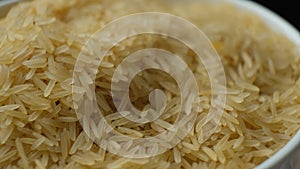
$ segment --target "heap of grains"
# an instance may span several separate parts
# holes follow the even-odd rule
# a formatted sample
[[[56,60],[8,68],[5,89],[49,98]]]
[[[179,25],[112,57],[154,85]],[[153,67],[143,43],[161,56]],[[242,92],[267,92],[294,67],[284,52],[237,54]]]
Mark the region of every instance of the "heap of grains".
[[[267,159],[279,150],[296,134],[300,127],[300,72],[299,51],[295,45],[282,35],[269,29],[260,18],[251,13],[247,13],[227,4],[219,3],[192,3],[188,4],[174,3],[158,0],[134,0],[130,1],[108,0],[55,0],[38,0],[21,3],[12,8],[5,18],[0,19],[0,168],[62,168],[66,169],[83,168],[134,168],[153,169],[158,168],[215,169],[253,168]],[[162,154],[149,158],[131,159],[118,156],[103,149],[89,139],[78,121],[72,102],[72,75],[77,58],[82,47],[93,34],[111,21],[124,15],[147,11],[167,12],[187,19],[200,28],[212,42],[220,56],[225,69],[228,91],[224,113],[216,131],[205,141],[200,139],[202,118],[207,114],[210,107],[210,87],[207,74],[202,64],[194,63],[192,59],[195,54],[184,46],[162,37],[146,35],[127,39],[115,46],[105,58],[96,80],[96,92],[99,106],[110,125],[125,135],[141,138],[151,137],[165,130],[177,118],[180,96],[174,80],[162,72],[151,70],[144,71],[134,79],[130,87],[132,103],[141,110],[149,108],[148,97],[149,91],[158,88],[164,90],[167,98],[166,114],[161,116],[158,121],[145,124],[136,124],[124,119],[116,110],[111,99],[110,86],[113,73],[120,62],[130,53],[140,49],[152,47],[163,48],[181,56],[191,68],[201,89],[199,95],[199,112],[193,129],[178,145]]]

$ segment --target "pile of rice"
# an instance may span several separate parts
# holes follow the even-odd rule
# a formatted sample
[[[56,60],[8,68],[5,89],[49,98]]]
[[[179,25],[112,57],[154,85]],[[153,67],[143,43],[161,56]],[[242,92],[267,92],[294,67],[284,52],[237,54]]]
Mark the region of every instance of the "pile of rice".
[[[240,11],[229,5],[220,3],[183,4],[179,3],[169,3],[158,0],[134,0],[130,1],[106,0],[66,0],[37,0],[37,1],[22,3],[14,7],[0,22],[0,168],[130,168],[161,168],[194,168],[215,168],[219,169],[252,168],[263,162],[284,146],[300,128],[300,75],[299,52],[296,46],[283,36],[270,30],[256,15]],[[161,37],[145,35],[125,40],[112,49],[102,65],[96,80],[96,93],[100,109],[104,111],[107,121],[121,133],[141,138],[155,135],[165,130],[164,123],[136,124],[130,122],[117,113],[110,95],[111,78],[116,67],[128,54],[139,49],[154,47],[166,49],[181,56],[197,75],[197,81],[201,89],[199,94],[200,108],[195,126],[188,136],[175,147],[164,153],[154,157],[141,159],[131,159],[120,157],[100,148],[88,138],[78,121],[72,102],[72,74],[76,60],[82,47],[92,34],[114,19],[128,14],[146,11],[168,12],[185,18],[199,27],[211,40],[221,57],[226,74],[228,91],[225,111],[217,130],[206,140],[200,140],[202,118],[207,114],[210,107],[210,87],[207,75],[202,64],[195,64],[191,58],[195,53],[181,45]],[[172,123],[178,113],[178,90],[173,79],[162,72],[148,70],[136,77],[131,86],[131,99],[136,108],[145,109],[150,106],[146,97],[152,89],[162,88],[168,97],[167,113],[161,117],[162,121]]]

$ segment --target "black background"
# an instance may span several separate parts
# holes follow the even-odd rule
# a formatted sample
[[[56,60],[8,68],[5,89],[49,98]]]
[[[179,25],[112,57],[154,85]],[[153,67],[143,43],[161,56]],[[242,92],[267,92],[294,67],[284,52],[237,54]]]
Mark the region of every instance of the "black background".
[[[260,1],[256,0],[256,2],[268,8],[282,17],[289,22],[299,30],[300,30],[300,6],[296,4],[297,0],[293,1],[294,0],[284,0],[286,1],[280,0],[262,0]]]

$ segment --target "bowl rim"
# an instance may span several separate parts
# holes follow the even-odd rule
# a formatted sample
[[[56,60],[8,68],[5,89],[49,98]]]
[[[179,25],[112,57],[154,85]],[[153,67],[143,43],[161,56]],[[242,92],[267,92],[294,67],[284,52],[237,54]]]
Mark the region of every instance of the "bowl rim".
[[[247,0],[226,0],[226,2],[228,2],[250,12],[254,12],[257,15],[262,18],[265,23],[273,30],[283,34],[284,35],[285,35],[293,42],[297,45],[299,46],[300,44],[300,32],[290,23],[282,17],[276,13],[264,6],[256,2]]]
[[[5,17],[5,16],[11,7],[15,4],[21,1],[19,0],[0,0],[0,8],[4,8],[0,10],[0,19],[4,17]]]

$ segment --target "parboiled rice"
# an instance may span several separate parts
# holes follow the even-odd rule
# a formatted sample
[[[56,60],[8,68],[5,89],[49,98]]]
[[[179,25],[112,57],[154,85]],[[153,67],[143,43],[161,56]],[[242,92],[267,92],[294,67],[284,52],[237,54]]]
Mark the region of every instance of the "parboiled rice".
[[[112,0],[77,0],[37,1],[22,3],[14,7],[4,19],[0,20],[0,168],[148,168],[216,168],[221,169],[252,168],[264,161],[285,145],[300,128],[300,84],[299,51],[290,41],[281,35],[272,31],[255,15],[240,11],[229,5],[221,3],[178,4],[155,0],[132,0],[132,2]],[[130,87],[133,104],[145,110],[150,106],[147,102],[149,91],[159,88],[164,89],[168,102],[165,113],[155,122],[148,124],[137,124],[122,118],[129,112],[115,112],[109,90],[113,73],[118,64],[130,53],[143,48],[154,47],[166,49],[181,56],[197,76],[197,82],[201,89],[197,99],[200,105],[198,117],[191,133],[174,148],[155,157],[142,159],[130,159],[117,156],[100,148],[90,140],[78,122],[72,102],[72,72],[81,48],[91,35],[110,21],[124,15],[145,11],[168,12],[186,18],[199,27],[210,39],[220,55],[226,72],[228,89],[225,112],[217,129],[207,141],[200,137],[203,133],[203,119],[210,107],[210,88],[206,71],[202,65],[195,64],[193,60],[194,53],[185,47],[181,47],[175,42],[158,37],[147,35],[128,39],[114,47],[102,63],[96,81],[98,106],[103,110],[107,121],[121,133],[135,137],[153,136],[173,127],[172,125],[178,114],[179,90],[172,78],[162,72],[146,71],[134,78]],[[127,149],[132,146],[130,142],[122,145],[116,142],[101,142],[103,147],[112,146],[116,149]],[[92,130],[98,138],[109,129],[103,128],[103,122],[97,125],[92,122],[94,126],[103,130]],[[75,92],[81,95],[86,89],[78,87]],[[85,82],[92,83],[92,79],[80,79]],[[137,146],[133,151],[143,151]],[[159,150],[152,149],[153,153]]]

